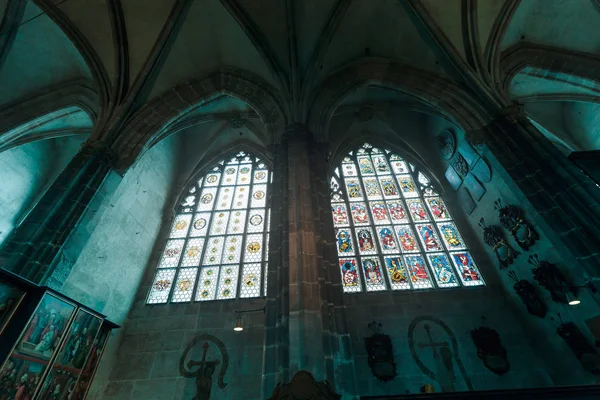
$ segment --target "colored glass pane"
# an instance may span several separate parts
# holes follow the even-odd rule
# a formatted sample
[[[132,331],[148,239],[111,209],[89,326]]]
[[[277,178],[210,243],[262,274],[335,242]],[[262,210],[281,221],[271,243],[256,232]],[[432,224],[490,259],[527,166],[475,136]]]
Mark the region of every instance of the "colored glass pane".
[[[260,297],[261,280],[262,270],[260,263],[253,264],[244,264],[242,271],[242,277],[240,283],[240,297],[243,298]]]
[[[192,216],[191,214],[181,214],[176,217],[171,230],[170,237],[173,238],[182,238],[186,236],[188,232],[189,227]]]
[[[172,286],[176,271],[175,269],[160,269],[157,273],[152,284],[148,297],[147,302],[149,304],[155,304],[166,303]]]
[[[389,150],[374,148],[367,143],[350,153],[334,170],[330,183],[332,215],[341,276],[344,292],[348,293],[365,291],[427,289],[482,285],[484,284],[463,240],[442,199],[433,188],[431,179],[415,165],[407,162]]]
[[[196,268],[183,268],[185,269],[180,269],[174,289],[171,302],[187,302],[191,301],[197,273],[198,269]]]
[[[238,274],[239,269],[238,265],[223,265],[221,269],[219,280],[219,284],[217,292],[217,299],[228,299],[235,298],[237,294]]]

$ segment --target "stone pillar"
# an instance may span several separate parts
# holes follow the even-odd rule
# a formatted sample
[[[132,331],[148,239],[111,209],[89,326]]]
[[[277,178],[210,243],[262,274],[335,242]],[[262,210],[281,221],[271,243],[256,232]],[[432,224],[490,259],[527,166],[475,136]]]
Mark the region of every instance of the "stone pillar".
[[[600,208],[600,188],[531,124],[521,107],[516,105],[502,111],[494,121],[480,132],[467,132],[467,136],[475,143],[485,143],[498,161],[539,214],[538,223],[545,224],[550,231],[548,236],[561,253],[569,255],[583,266],[592,277],[600,277]]]
[[[300,371],[308,371],[319,381],[328,381],[339,394],[354,395],[354,370],[351,342],[347,333],[341,279],[337,266],[337,255],[334,244],[334,236],[329,197],[328,170],[326,158],[327,146],[322,143],[316,143],[303,125],[294,125],[289,127],[281,143],[276,146],[274,157],[273,208],[273,221],[280,215],[282,224],[272,230],[272,244],[281,244],[280,250],[271,246],[268,276],[267,323],[264,396],[273,394],[274,383],[288,383],[291,377]],[[276,375],[279,379],[274,381],[271,377]]]
[[[53,261],[66,239],[85,211],[90,201],[109,172],[114,158],[112,151],[98,142],[86,142],[80,151],[60,174],[52,185],[30,212],[25,219],[11,234],[0,251],[0,266],[36,283],[44,284],[52,272],[51,267]]]

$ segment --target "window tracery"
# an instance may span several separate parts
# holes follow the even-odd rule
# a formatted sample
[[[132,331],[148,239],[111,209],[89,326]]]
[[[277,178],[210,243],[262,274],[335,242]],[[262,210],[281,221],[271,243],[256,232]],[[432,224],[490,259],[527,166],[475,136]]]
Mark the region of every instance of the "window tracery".
[[[443,200],[436,192],[427,177],[413,165],[392,152],[365,144],[356,151],[351,151],[335,170],[331,180],[331,202],[340,270],[344,291],[350,292],[393,290],[413,290],[486,285]]]
[[[268,259],[269,222],[270,213],[268,190],[271,174],[266,164],[257,157],[240,151],[234,158],[221,161],[188,190],[175,218],[154,279],[147,298],[146,304],[174,303],[257,297],[266,295],[266,263]]]

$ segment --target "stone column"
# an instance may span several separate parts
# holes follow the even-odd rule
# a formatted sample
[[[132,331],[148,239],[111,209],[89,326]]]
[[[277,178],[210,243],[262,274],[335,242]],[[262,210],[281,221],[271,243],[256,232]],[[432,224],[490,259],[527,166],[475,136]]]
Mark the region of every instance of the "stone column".
[[[600,212],[600,189],[571,161],[565,156],[530,122],[520,106],[516,105],[502,111],[494,121],[480,132],[467,132],[467,136],[475,143],[485,143],[498,161],[539,214],[537,221],[549,229],[548,236],[561,253],[569,255],[583,266],[592,277],[600,277]]]
[[[114,156],[111,150],[97,142],[86,142],[78,153],[61,173],[52,185],[30,212],[25,219],[11,234],[0,251],[0,266],[36,283],[44,284],[52,272],[51,267],[53,261],[64,242],[83,214],[91,200],[110,170]]]
[[[338,393],[352,396],[354,392],[354,369],[351,342],[347,333],[341,279],[337,266],[337,255],[335,251],[333,224],[330,210],[326,143],[316,143],[303,125],[294,125],[289,127],[281,143],[276,148],[274,171],[273,220],[277,221],[275,212],[280,212],[282,225],[273,229],[271,242],[282,247],[277,250],[271,246],[268,282],[267,327],[265,358],[265,397],[273,394],[273,383],[287,383],[298,371],[308,371],[319,381],[328,381]],[[270,377],[278,374],[278,380],[274,382]]]

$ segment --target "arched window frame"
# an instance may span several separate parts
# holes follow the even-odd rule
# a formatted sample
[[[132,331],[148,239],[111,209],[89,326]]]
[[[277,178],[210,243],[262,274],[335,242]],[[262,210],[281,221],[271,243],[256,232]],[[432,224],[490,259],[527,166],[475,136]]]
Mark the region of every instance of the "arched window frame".
[[[229,153],[208,164],[186,188],[180,197],[173,222],[161,254],[151,286],[146,298],[146,304],[184,303],[206,301],[266,297],[266,274],[269,250],[272,170],[269,162],[263,156],[257,156],[255,151],[245,149],[236,153]],[[229,218],[223,232],[215,232],[213,222],[219,218],[218,213],[229,213],[228,217],[238,212],[242,214],[239,222]],[[209,242],[214,238],[223,238],[218,260],[208,261]],[[241,242],[238,253],[227,253],[226,242],[233,237],[238,237]],[[236,206],[234,202],[242,187],[247,188],[246,206]],[[219,207],[226,188],[232,190],[230,205],[226,207]],[[169,249],[178,249],[176,259],[165,265]],[[234,181],[226,182],[229,168],[235,168]],[[253,243],[260,245],[259,259],[249,246]],[[212,201],[205,204],[205,194],[212,194]],[[253,219],[258,214],[263,222],[255,225]],[[250,168],[247,176],[240,173],[243,168]],[[192,245],[196,245],[200,250],[189,253]],[[224,262],[226,256],[235,258],[230,262]],[[264,192],[262,198],[254,197],[260,191]],[[210,176],[217,176],[216,181],[209,182]],[[225,296],[223,291],[230,288],[229,295]],[[242,182],[243,177],[249,177],[248,183]],[[201,217],[205,220],[204,224],[198,223]],[[183,274],[191,271],[195,269],[195,273]],[[208,289],[209,295],[203,296]]]
[[[427,174],[416,164],[388,149],[375,147],[365,142],[362,146],[354,146],[340,162],[336,162],[330,178],[331,202],[339,270],[341,274],[344,292],[351,293],[390,290],[428,290],[480,286],[484,286],[485,282],[443,199]],[[432,247],[431,240],[427,246],[420,233],[428,231],[423,227],[428,227],[438,248]],[[459,243],[453,247],[454,241],[449,242],[451,236],[443,234],[442,228],[453,227]],[[407,194],[399,180],[410,176],[414,190]],[[416,269],[414,274],[407,266],[415,267],[416,260],[420,263],[428,279],[419,279],[420,270]],[[423,208],[414,215],[407,206],[420,203]],[[376,167],[375,158],[383,157],[386,167],[382,166],[382,170]],[[372,250],[366,251],[369,247],[362,245],[367,237],[370,230]],[[365,183],[376,182],[377,190],[366,191]],[[387,191],[383,189],[384,178],[389,178],[393,184]],[[351,187],[357,187],[359,193],[353,193],[354,198],[348,195]],[[412,233],[412,242],[409,235],[403,235],[404,243],[400,239],[399,232]],[[359,165],[359,160],[369,160],[364,169]],[[415,220],[422,211],[425,215],[425,220]],[[433,214],[434,198],[440,206]],[[405,243],[414,245],[416,249],[408,251]],[[404,212],[399,212],[393,203],[400,204]],[[378,206],[377,213],[380,219],[377,223],[374,206]],[[365,215],[360,214],[360,205],[365,207]],[[372,172],[364,175],[370,165]],[[367,279],[367,266],[369,271],[370,279]],[[387,227],[388,233],[382,233]],[[345,209],[338,209],[341,204]],[[394,186],[397,192],[393,194]]]

